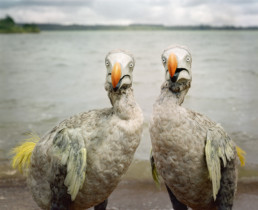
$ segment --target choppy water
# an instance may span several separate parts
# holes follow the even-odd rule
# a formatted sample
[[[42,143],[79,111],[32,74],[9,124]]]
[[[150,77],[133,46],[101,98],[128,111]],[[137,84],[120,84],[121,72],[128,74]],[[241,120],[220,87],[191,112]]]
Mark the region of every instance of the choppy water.
[[[175,43],[186,45],[191,49],[193,57],[193,65],[192,69],[193,75],[192,87],[183,105],[205,114],[222,125],[240,146],[247,151],[247,163],[258,165],[257,153],[258,147],[258,41],[258,32],[244,31],[155,31],[151,32],[131,31],[88,31],[86,32],[43,32],[39,34],[24,34],[0,35],[0,161],[9,159],[8,151],[25,137],[24,133],[31,130],[35,131],[42,135],[66,117],[81,112],[97,108],[109,107],[110,103],[104,88],[104,84],[106,71],[104,63],[105,56],[108,51],[115,48],[121,48],[129,50],[135,55],[136,65],[134,72],[134,87],[136,99],[144,111],[145,121],[144,137],[136,154],[136,159],[144,160],[148,159],[151,146],[147,128],[152,109],[152,105],[159,94],[161,84],[165,78],[160,56],[164,48]]]

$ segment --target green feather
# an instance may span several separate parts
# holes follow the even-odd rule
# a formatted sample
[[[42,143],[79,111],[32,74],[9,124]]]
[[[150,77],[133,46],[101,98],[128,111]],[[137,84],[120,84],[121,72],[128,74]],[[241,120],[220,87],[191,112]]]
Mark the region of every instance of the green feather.
[[[59,131],[55,137],[53,141],[54,146],[53,147],[53,153],[56,159],[59,160],[59,164],[67,167],[67,173],[65,178],[64,183],[68,190],[67,190],[71,197],[72,201],[74,201],[79,191],[83,186],[85,178],[86,169],[87,161],[87,152],[84,143],[84,141],[81,135],[81,130],[77,129],[64,129]]]
[[[222,159],[223,167],[226,167],[228,161],[232,160],[235,157],[234,152],[234,147],[235,147],[233,142],[224,131],[222,127],[221,126],[217,124],[217,125],[213,127],[208,130],[207,135],[205,150],[206,160],[209,176],[212,182],[213,194],[214,201],[220,188],[221,172],[221,161]]]
[[[151,152],[150,158],[152,173],[152,177],[158,189],[159,188],[160,190],[160,182],[159,175],[156,168],[153,156],[152,155],[152,149]]]

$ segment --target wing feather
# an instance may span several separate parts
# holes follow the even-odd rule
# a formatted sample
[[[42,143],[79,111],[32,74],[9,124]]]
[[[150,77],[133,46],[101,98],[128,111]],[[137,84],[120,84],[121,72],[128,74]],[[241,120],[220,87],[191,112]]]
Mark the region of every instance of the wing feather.
[[[218,192],[220,188],[221,172],[221,162],[223,163],[223,167],[226,167],[228,161],[229,161],[235,158],[235,145],[234,143],[225,132],[222,127],[218,124],[217,125],[209,129],[207,133],[207,136],[205,149],[206,161],[209,173],[209,176],[212,182],[213,192],[213,197],[215,201]]]
[[[68,192],[71,196],[72,201],[75,199],[79,191],[82,187],[85,179],[85,175],[87,162],[87,152],[85,146],[84,141],[81,135],[81,129],[70,129],[66,128],[59,131],[55,137],[53,142],[54,146],[53,153],[56,158],[54,159],[58,159],[61,165],[66,167],[66,176],[63,184],[67,187]]]

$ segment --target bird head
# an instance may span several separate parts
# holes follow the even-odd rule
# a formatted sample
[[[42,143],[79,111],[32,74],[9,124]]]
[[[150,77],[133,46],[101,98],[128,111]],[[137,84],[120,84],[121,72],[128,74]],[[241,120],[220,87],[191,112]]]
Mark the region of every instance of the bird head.
[[[131,87],[132,83],[133,77],[132,73],[135,65],[135,63],[133,55],[123,50],[111,50],[107,55],[105,59],[105,63],[107,70],[106,81],[106,85],[105,83],[106,90],[113,91],[111,90],[116,91],[121,89],[125,89]]]
[[[165,78],[170,87],[169,87],[171,91],[177,93],[182,91],[186,89],[188,90],[190,86],[192,78],[192,74],[191,69],[192,59],[190,51],[186,47],[180,46],[171,46],[164,50],[161,57],[165,70]]]

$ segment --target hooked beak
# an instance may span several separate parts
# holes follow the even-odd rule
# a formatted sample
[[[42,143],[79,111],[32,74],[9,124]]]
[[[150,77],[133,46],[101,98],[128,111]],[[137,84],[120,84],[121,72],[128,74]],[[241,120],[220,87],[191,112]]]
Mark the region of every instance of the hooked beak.
[[[176,71],[178,63],[177,65],[177,58],[175,54],[173,53],[172,52],[169,56],[167,64],[168,66],[168,70],[171,78],[173,78],[174,75]]]
[[[113,67],[111,74],[111,79],[113,88],[116,90],[118,87],[119,89],[119,84],[121,83],[119,83],[121,76],[122,72],[121,74],[121,67],[120,63],[116,62]]]

